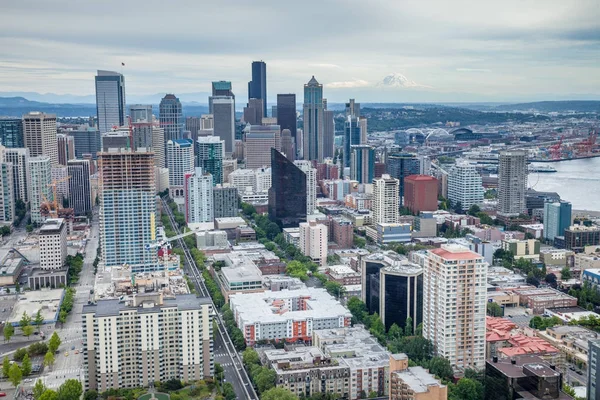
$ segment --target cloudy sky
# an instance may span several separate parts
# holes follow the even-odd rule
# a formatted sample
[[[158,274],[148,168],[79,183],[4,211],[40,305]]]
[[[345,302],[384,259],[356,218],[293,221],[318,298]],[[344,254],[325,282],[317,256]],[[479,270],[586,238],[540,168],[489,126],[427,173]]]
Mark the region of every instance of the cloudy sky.
[[[600,8],[597,0],[429,0],[417,1],[395,0],[185,0],[181,1],[147,0],[3,0],[0,11],[0,91],[89,95],[94,93],[94,74],[97,69],[120,70],[123,61],[128,96],[172,92],[177,94],[209,91],[211,80],[232,80],[237,97],[245,98],[252,60],[264,60],[267,64],[269,100],[283,92],[296,92],[301,100],[302,85],[313,75],[325,86],[325,95],[331,101],[342,101],[351,96],[363,101],[500,101],[548,99],[600,98]],[[379,82],[392,73],[404,75],[412,87],[389,88]]]

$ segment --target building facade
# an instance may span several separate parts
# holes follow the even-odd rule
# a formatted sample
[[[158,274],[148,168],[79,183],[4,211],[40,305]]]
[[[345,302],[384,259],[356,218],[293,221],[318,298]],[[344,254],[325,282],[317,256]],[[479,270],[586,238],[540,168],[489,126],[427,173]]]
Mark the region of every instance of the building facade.
[[[40,112],[31,112],[23,116],[23,125],[24,143],[25,147],[29,149],[31,157],[44,156],[48,156],[53,166],[58,165],[58,156],[57,133],[56,115],[52,114],[47,114]]]
[[[291,135],[294,140],[294,145],[297,145],[296,139],[297,125],[296,96],[296,95],[292,93],[290,94],[277,94],[277,123],[280,127],[282,131],[286,129],[290,131]],[[293,156],[288,154],[288,158],[295,159],[295,154]]]
[[[555,236],[563,236],[565,230],[571,226],[572,216],[572,206],[570,202],[564,201],[557,202],[548,202],[544,203],[544,236],[546,240],[553,241]]]
[[[311,163],[305,160],[298,160],[293,163],[304,172],[306,179],[306,194],[307,198],[306,205],[307,214],[313,214],[316,208],[316,193],[317,189],[316,170],[317,169],[313,168]]]
[[[375,179],[373,181],[373,199],[372,203],[373,211],[373,223],[397,223],[399,219],[399,180],[391,177],[385,173],[381,178]]]
[[[212,176],[207,172],[203,172],[202,168],[196,167],[194,171],[185,173],[185,199],[186,223],[194,223],[211,222],[214,220],[213,191],[213,183]]]
[[[474,165],[466,162],[459,161],[450,169],[448,176],[448,198],[454,205],[460,202],[463,210],[467,210],[473,205],[483,203],[484,195],[484,190],[481,176],[477,171]]]
[[[268,210],[269,218],[274,221],[278,221],[285,227],[293,225],[296,226],[301,222],[306,220],[307,212],[307,181],[306,174],[296,165],[273,147],[271,150],[271,163],[272,183],[268,193]]]
[[[234,153],[235,133],[235,103],[234,98],[227,96],[214,96],[212,101],[214,128],[214,135],[224,141],[224,148],[226,153]]]
[[[213,198],[214,218],[225,218],[238,216],[238,192],[237,188],[229,186],[218,185],[213,187]]]
[[[159,106],[159,119],[161,127],[164,129],[164,139],[167,144],[169,140],[176,141],[174,140],[183,139],[184,122],[181,103],[175,95],[171,94],[167,94],[162,99]],[[167,161],[168,159],[168,153],[167,155]]]
[[[436,211],[438,208],[438,180],[432,176],[426,175],[410,175],[405,178],[404,206],[408,208],[413,213],[417,215],[423,211]]]
[[[26,204],[29,200],[28,180],[29,172],[28,174],[29,164],[29,150],[26,148],[6,148],[3,155],[4,161],[12,164],[13,178],[13,186],[14,184],[13,192],[15,201],[18,200],[22,200]]]
[[[40,258],[40,268],[43,270],[59,270],[63,268],[67,255],[67,224],[65,220],[61,218],[57,218],[53,219],[46,219],[46,220],[40,230],[39,238]]]
[[[246,168],[251,169],[255,169],[265,167],[270,164],[270,149],[273,148],[281,152],[281,142],[280,129],[279,125],[269,125],[265,126],[259,125],[251,125],[245,135]]]
[[[118,72],[98,70],[95,79],[96,100],[98,127],[100,133],[110,132],[115,126],[119,127],[125,125],[126,102],[125,95],[125,80],[123,75]]]
[[[169,192],[171,197],[176,198],[180,198],[184,196],[184,180],[185,174],[194,170],[194,151],[193,144],[190,139],[176,139],[167,141],[167,166],[169,170]]]
[[[248,96],[249,100],[253,98],[262,100],[262,115],[267,116],[267,86],[266,67],[266,63],[262,61],[252,61],[252,80],[248,84]]]
[[[319,265],[323,266],[327,265],[328,243],[328,226],[314,221],[309,222],[304,222],[299,225],[300,229],[299,246],[301,252],[306,256],[311,258],[311,260]]]
[[[399,193],[400,201],[399,205],[403,205],[404,187],[404,178],[410,175],[419,174],[420,170],[419,160],[414,154],[404,153],[395,153],[395,152],[387,155],[385,159],[387,174],[399,181]]]
[[[58,158],[58,165],[66,166],[68,161],[75,158],[74,138],[65,134],[57,134]]]
[[[374,178],[375,162],[375,150],[372,146],[366,145],[352,145],[350,148],[351,152],[350,157],[350,178],[357,181],[361,184],[371,184]]]
[[[361,144],[361,138],[360,127],[358,121],[358,117],[354,116],[348,116],[345,122],[344,127],[344,140],[343,163],[343,167],[350,167],[351,150],[352,146],[359,145]]]
[[[518,215],[526,211],[525,195],[527,187],[527,154],[525,150],[500,151],[498,166],[498,205],[497,210],[499,214],[510,217]]]
[[[29,158],[28,178],[29,188],[30,214],[32,223],[42,223],[44,219],[41,214],[40,209],[43,202],[47,200],[51,202],[52,198],[50,188],[52,181],[52,170],[50,157],[43,156]]]
[[[68,174],[70,178],[68,182],[69,188],[69,204],[71,208],[73,208],[75,215],[81,216],[91,214],[95,199],[92,199],[91,195],[90,168],[90,160],[75,160],[68,160]]]
[[[14,118],[0,118],[0,145],[9,148],[20,148],[24,147],[23,128],[23,123],[22,119]]]
[[[325,108],[323,100],[323,87],[313,76],[309,82],[304,85],[304,95],[303,118],[304,129],[303,134],[304,141],[303,146],[303,154],[305,160],[317,160],[322,163],[323,157],[323,151],[324,145],[323,141],[324,123],[323,112]]]

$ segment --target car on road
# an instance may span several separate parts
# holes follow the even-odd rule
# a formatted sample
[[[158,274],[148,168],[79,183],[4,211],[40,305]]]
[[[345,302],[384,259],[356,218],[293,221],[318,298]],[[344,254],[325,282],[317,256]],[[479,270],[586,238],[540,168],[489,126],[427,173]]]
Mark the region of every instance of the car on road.
[[[68,352],[65,352],[65,357],[66,357],[70,354]]]
[[[75,346],[73,345],[71,348],[71,350],[75,350]]]
[[[581,370],[577,370],[576,373],[579,375],[583,375],[583,372]]]
[[[24,383],[28,383],[33,382],[33,379],[29,378],[27,379],[26,380],[25,378]]]
[[[6,393],[4,392],[0,392],[0,397],[5,397],[6,395]]]

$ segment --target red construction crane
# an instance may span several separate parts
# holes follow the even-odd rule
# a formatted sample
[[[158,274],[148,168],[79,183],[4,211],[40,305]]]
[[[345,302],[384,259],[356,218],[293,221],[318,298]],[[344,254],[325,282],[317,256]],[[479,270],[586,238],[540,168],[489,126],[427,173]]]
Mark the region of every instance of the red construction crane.
[[[558,143],[555,144],[551,146],[549,146],[549,151],[552,159],[555,160],[560,159],[562,156],[562,145],[564,137],[565,136],[561,136]]]

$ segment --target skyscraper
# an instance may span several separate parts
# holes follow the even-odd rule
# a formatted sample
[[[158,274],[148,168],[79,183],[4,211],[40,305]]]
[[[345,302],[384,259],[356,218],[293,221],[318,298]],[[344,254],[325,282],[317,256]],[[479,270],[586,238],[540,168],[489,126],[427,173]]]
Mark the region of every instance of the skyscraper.
[[[487,271],[488,265],[482,256],[459,245],[442,245],[441,248],[429,250],[425,259],[423,277],[424,286],[423,291],[423,336],[431,341],[438,356],[447,358],[455,371],[463,371],[468,368],[479,370],[485,366],[486,335]]]
[[[263,99],[251,98],[247,105],[248,106],[244,108],[243,117],[245,124],[257,125],[262,125],[262,120],[265,115],[263,113]]]
[[[588,352],[587,393],[587,399],[592,400],[600,400],[600,339],[588,340]]]
[[[125,106],[126,102],[125,97],[125,83],[124,76],[118,72],[98,70],[95,78],[96,100],[98,127],[100,133],[108,132],[115,126],[119,127],[125,125]]]
[[[139,122],[152,122],[152,116],[153,118],[152,109],[152,105],[135,104],[129,106],[129,116],[132,123]]]
[[[518,215],[526,211],[525,193],[527,186],[527,155],[525,150],[512,150],[510,151],[504,151],[500,152],[498,167],[498,202],[497,211],[500,215],[509,217]]]
[[[357,181],[362,184],[371,184],[374,178],[375,160],[375,151],[373,147],[368,145],[354,145],[349,149],[351,150],[350,159],[350,178]]]
[[[44,199],[52,200],[50,189],[50,185],[52,181],[52,170],[50,157],[46,156],[39,156],[29,158],[28,178],[31,219],[33,223],[43,223],[43,218],[40,212],[40,207]]]
[[[209,114],[213,114],[214,110],[213,109],[213,98],[217,96],[225,96],[233,98],[234,110],[235,108],[235,96],[232,90],[232,85],[230,81],[212,81],[212,96],[209,96]]]
[[[360,144],[360,128],[358,124],[358,118],[352,116],[348,116],[345,122],[344,127],[344,151],[343,153],[344,167],[349,167],[350,165],[351,147]]]
[[[238,216],[238,192],[237,187],[218,185],[213,187],[213,198],[214,218],[221,218],[234,217]]]
[[[399,205],[403,205],[404,187],[404,178],[410,175],[419,174],[420,169],[419,160],[414,154],[402,153],[391,153],[386,157],[387,169],[386,167],[387,172],[391,177],[399,180]]]
[[[31,157],[45,156],[49,157],[52,165],[58,165],[58,156],[57,133],[56,115],[52,114],[47,114],[40,112],[31,112],[23,116],[23,125],[24,141],[25,147],[29,149]]]
[[[22,119],[14,118],[0,118],[0,145],[9,148],[20,148],[24,147],[23,128],[23,123]]]
[[[324,144],[323,140],[324,122],[323,113],[324,109],[323,98],[323,87],[313,76],[308,83],[304,85],[303,123],[304,125],[303,137],[304,135],[303,154],[305,160],[317,160],[322,163],[323,157],[323,150]]]
[[[218,137],[212,136],[208,136],[206,137],[199,137],[195,144],[196,146],[196,159],[195,166],[200,167],[206,172],[212,174],[213,185],[215,185],[223,183],[223,169],[224,147],[224,141]]]
[[[323,158],[332,158],[334,155],[335,130],[334,111],[324,109],[323,114],[324,121],[323,123],[324,127],[323,132]]]
[[[270,149],[274,148],[279,151],[281,150],[281,146],[280,129],[279,125],[269,125],[265,126],[259,125],[252,125],[245,135],[246,168],[251,169],[261,168],[270,165]]]
[[[306,197],[307,195],[306,210],[307,214],[311,214],[315,212],[316,206],[316,196],[317,188],[316,169],[312,167],[312,163],[306,160],[297,160],[293,163],[305,174],[306,184]]]
[[[29,149],[21,148],[7,149],[4,149],[4,160],[12,164],[13,176],[13,183],[14,187],[13,192],[15,201],[18,200],[22,200],[26,204],[29,200],[29,194],[28,183],[29,175],[28,171],[29,167]]]
[[[164,130],[165,141],[179,139],[183,139],[183,133],[184,123],[181,103],[175,95],[171,94],[167,94],[161,101],[159,107],[159,118],[161,126]]]
[[[277,122],[280,126],[282,130],[289,129],[291,134],[295,141],[296,138],[297,126],[296,96],[295,94],[277,94]]]
[[[271,161],[272,183],[269,193],[269,198],[268,213],[271,220],[280,222],[284,226],[296,226],[301,222],[306,220],[307,210],[307,182],[305,173],[296,165],[273,147],[271,150]]]
[[[252,80],[248,84],[248,96],[249,102],[251,98],[261,99],[262,101],[263,110],[262,115],[267,116],[267,88],[266,67],[266,63],[262,61],[252,61]]]
[[[1,160],[0,161],[0,223],[6,225],[11,225],[15,218],[15,205],[13,176],[13,167],[12,163]]]
[[[450,169],[448,176],[448,198],[454,204],[460,203],[464,211],[468,210],[473,204],[482,204],[484,199],[484,189],[482,185],[482,179],[475,166],[464,160],[457,160],[456,164]]]
[[[167,141],[167,167],[169,170],[169,193],[172,198],[184,198],[184,180],[185,174],[194,170],[194,149],[193,144],[190,139],[177,139]]]
[[[571,226],[572,212],[572,206],[570,202],[564,201],[560,201],[558,202],[546,202],[544,205],[544,220],[543,218],[544,227],[543,232],[546,240],[553,241],[555,236],[563,236],[565,230]]]
[[[102,255],[102,260],[107,267],[120,266],[128,264],[134,272],[156,269],[157,263],[157,255],[155,251],[148,251],[145,246],[156,240],[156,208],[154,170],[154,154],[150,152],[141,152],[122,148],[108,152],[100,152],[98,159],[100,211],[99,217],[100,223],[100,239]]]
[[[223,140],[225,145],[225,152],[230,154],[234,152],[235,132],[235,111],[234,107],[235,105],[233,97],[221,96],[213,97],[213,110],[214,132],[214,136],[216,136]]]
[[[74,137],[63,134],[57,134],[57,139],[58,165],[66,166],[68,161],[75,158]]]
[[[294,161],[295,159],[295,149],[294,140],[289,129],[283,129],[281,135],[281,152],[284,153],[289,160]]]
[[[345,111],[346,117],[351,117],[360,118],[360,103],[356,103],[354,99],[349,99],[349,102],[345,103]]]
[[[165,143],[164,134],[164,129],[158,126],[152,125],[152,145],[151,150],[155,153],[154,161],[155,165],[160,168],[164,168],[166,166],[165,153],[165,147],[163,144]]]
[[[99,131],[95,128],[89,128],[81,130],[75,130],[69,131],[66,133],[74,138],[75,157],[82,159],[84,154],[90,154],[93,160],[97,159],[97,152],[101,151],[101,137]]]
[[[398,179],[393,178],[386,174],[385,174],[380,178],[373,180],[373,196],[372,200],[373,218],[373,224],[397,223],[399,219],[399,183]]]
[[[92,212],[93,202],[91,195],[90,168],[90,164],[89,160],[68,160],[68,174],[70,178],[68,182],[69,186],[69,205],[74,211],[75,215],[82,216]]]
[[[195,223],[210,222],[214,220],[213,191],[213,180],[210,173],[203,171],[201,167],[196,167],[194,170],[186,173],[184,178],[185,182],[185,201],[186,223]]]

